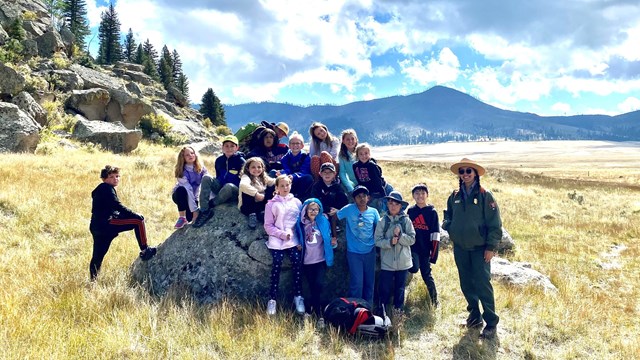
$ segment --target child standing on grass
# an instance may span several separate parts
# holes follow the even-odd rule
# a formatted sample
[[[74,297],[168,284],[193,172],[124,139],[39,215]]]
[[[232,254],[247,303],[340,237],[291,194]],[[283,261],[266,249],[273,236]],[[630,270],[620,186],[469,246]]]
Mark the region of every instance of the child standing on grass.
[[[304,202],[300,215],[296,224],[296,228],[302,247],[303,271],[308,282],[311,296],[308,302],[310,306],[309,312],[315,314],[318,319],[317,328],[324,328],[323,309],[321,302],[321,295],[323,290],[326,271],[327,266],[333,266],[333,250],[337,245],[337,239],[331,236],[329,221],[322,211],[322,203],[317,198],[310,198]]]
[[[378,211],[374,208],[368,206],[369,199],[369,192],[367,188],[363,186],[356,186],[352,194],[355,203],[347,205],[337,212],[338,220],[346,219],[347,259],[349,270],[350,279],[349,284],[349,297],[361,298],[373,305],[373,300],[375,276],[376,253],[374,247],[375,243],[374,238],[374,230],[380,219]]]
[[[348,194],[352,192],[354,188],[358,183],[353,170],[353,165],[357,160],[356,152],[355,150],[358,143],[357,135],[354,129],[346,129],[341,134],[341,138],[342,140],[338,157],[339,161],[341,165],[339,169],[339,177]]]
[[[200,192],[200,213],[193,225],[196,229],[202,226],[213,216],[213,207],[238,198],[241,172],[245,162],[244,154],[238,151],[238,139],[233,135],[228,135],[223,138],[222,145],[222,152],[224,153],[215,160],[215,168],[216,174],[215,178],[208,174],[203,177]],[[211,204],[210,201],[211,193],[216,195]]]
[[[275,174],[280,175],[291,175],[293,180],[292,188],[291,192],[302,201],[306,200],[309,196],[310,191],[313,183],[313,178],[310,172],[310,156],[303,150],[304,146],[304,140],[301,134],[294,131],[289,139],[289,151],[281,158],[282,169]]]
[[[120,180],[120,168],[106,165],[100,174],[102,181],[92,192],[92,213],[90,225],[90,229],[93,239],[93,251],[90,263],[90,278],[93,282],[99,273],[102,262],[114,238],[120,233],[125,231],[134,230],[140,251],[139,255],[144,262],[150,259],[156,254],[156,249],[148,246],[144,217],[127,208],[119,201],[116,190]]]
[[[337,169],[338,165],[338,153],[340,146],[340,140],[329,132],[327,126],[319,122],[314,122],[310,127],[309,131],[311,139],[309,149],[309,154],[311,157],[311,173],[315,180],[317,180],[321,165],[327,162],[332,162]]]
[[[382,200],[386,194],[385,189],[386,183],[382,175],[382,169],[371,156],[371,147],[366,143],[361,143],[356,148],[356,154],[358,161],[353,164],[353,170],[357,180],[358,184],[364,186],[369,190],[371,199],[371,206],[375,207],[380,213],[386,210],[384,201]]]
[[[375,245],[380,248],[381,271],[379,277],[379,296],[380,304],[387,305],[393,292],[394,316],[403,313],[405,293],[405,285],[408,271],[412,266],[411,246],[415,241],[415,231],[410,219],[403,211],[409,203],[404,201],[400,192],[394,191],[386,196],[388,213],[383,216],[375,231]]]
[[[301,292],[301,247],[298,235],[295,230],[300,211],[301,202],[290,193],[292,180],[288,175],[280,175],[275,179],[276,191],[274,198],[268,201],[265,211],[264,228],[268,236],[267,247],[270,251],[273,259],[271,274],[271,283],[267,311],[267,315],[274,315],[276,311],[276,299],[278,292],[280,273],[284,256],[288,255],[290,260],[293,274],[294,296],[294,305],[298,314],[305,314],[304,302]]]
[[[200,160],[195,150],[189,146],[185,146],[180,150],[175,167],[174,172],[177,181],[173,189],[172,199],[178,208],[179,216],[174,229],[180,229],[186,225],[189,221],[195,221],[198,216],[199,210],[197,201],[203,176],[207,174],[207,170]]]
[[[252,157],[247,160],[242,169],[242,176],[240,182],[238,201],[238,207],[242,213],[248,217],[248,227],[253,230],[256,229],[259,215],[260,221],[264,221],[264,213],[267,200],[272,197],[275,180],[266,174],[264,161],[258,157]]]
[[[416,273],[420,270],[421,275],[429,294],[432,306],[436,308],[439,304],[436,287],[434,279],[432,275],[431,264],[435,264],[438,257],[440,237],[440,230],[438,214],[434,206],[427,203],[429,195],[427,184],[419,183],[412,188],[412,196],[416,203],[407,209],[407,213],[413,224],[416,234],[416,241],[411,247],[413,265],[409,272]]]

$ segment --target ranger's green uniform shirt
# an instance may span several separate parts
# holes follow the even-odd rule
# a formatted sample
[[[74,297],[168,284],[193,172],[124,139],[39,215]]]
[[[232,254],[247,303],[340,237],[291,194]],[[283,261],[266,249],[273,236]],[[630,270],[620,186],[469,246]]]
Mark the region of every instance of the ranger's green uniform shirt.
[[[452,193],[448,199],[447,204],[447,208],[444,212],[444,221],[442,227],[449,232],[450,239],[457,246],[466,250],[471,250],[483,248],[487,250],[494,251],[502,236],[502,226],[499,208],[491,192],[481,187],[475,186],[471,193],[467,198],[463,198],[462,192],[457,190]]]

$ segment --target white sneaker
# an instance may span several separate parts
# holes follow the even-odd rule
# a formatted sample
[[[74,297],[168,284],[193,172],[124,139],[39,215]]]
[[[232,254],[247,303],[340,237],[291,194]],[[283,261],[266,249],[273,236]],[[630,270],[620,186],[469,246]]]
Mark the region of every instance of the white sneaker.
[[[302,296],[295,296],[294,299],[294,305],[298,314],[301,315],[305,313],[305,309],[304,300]]]
[[[276,301],[272,299],[268,301],[267,308],[267,314],[270,315],[275,315],[276,313]]]

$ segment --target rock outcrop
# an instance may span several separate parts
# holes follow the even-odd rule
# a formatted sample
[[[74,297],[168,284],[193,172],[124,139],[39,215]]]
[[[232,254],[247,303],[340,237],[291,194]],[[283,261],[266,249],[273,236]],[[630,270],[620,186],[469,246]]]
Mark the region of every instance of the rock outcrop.
[[[111,99],[108,90],[96,88],[97,89],[81,90],[76,90],[72,91],[71,96],[66,100],[65,107],[72,110],[77,113],[90,120],[100,120],[102,121],[106,119],[107,110],[106,109]]]
[[[52,56],[55,52],[62,52],[65,50],[65,46],[60,35],[57,31],[48,31],[41,35],[35,38],[38,48],[38,52],[39,56],[44,57],[48,57]]]
[[[225,204],[215,208],[215,216],[201,228],[196,229],[189,226],[175,232],[159,246],[157,255],[146,263],[136,259],[131,268],[132,278],[141,284],[151,292],[161,296],[174,289],[187,291],[199,301],[203,303],[214,303],[226,297],[230,297],[253,301],[267,298],[270,282],[271,256],[265,244],[266,234],[262,228],[252,231],[247,228],[247,218],[238,211],[235,204]],[[343,233],[338,239],[339,245],[335,252],[335,265],[327,269],[326,287],[323,296],[325,300],[347,294],[348,284],[348,270],[346,262],[346,245]],[[291,292],[291,269],[287,258],[281,275],[280,286],[280,294],[284,295],[284,300],[290,302],[293,296]]]
[[[17,105],[8,103],[0,102],[0,152],[34,152],[40,139],[40,134],[41,126],[32,118],[20,109]]]
[[[127,153],[132,151],[137,148],[138,144],[142,137],[142,132],[139,130],[130,130],[126,128],[120,123],[112,123],[101,121],[94,121],[88,120],[76,114],[77,121],[72,136],[82,141],[86,141],[101,145],[104,148],[116,153]]]
[[[24,89],[25,83],[26,80],[24,76],[12,68],[0,62],[0,95],[5,94],[12,96],[16,95]]]
[[[557,293],[557,289],[552,283],[548,277],[533,269],[529,263],[517,262],[512,263],[505,259],[497,257],[494,257],[491,262],[491,274],[493,279],[513,285],[522,286],[527,286],[529,285],[541,287],[545,292]]]
[[[28,92],[23,91],[16,96],[12,99],[12,103],[16,105],[23,111],[32,117],[36,122],[42,126],[46,126],[47,116],[45,111],[34,99]]]

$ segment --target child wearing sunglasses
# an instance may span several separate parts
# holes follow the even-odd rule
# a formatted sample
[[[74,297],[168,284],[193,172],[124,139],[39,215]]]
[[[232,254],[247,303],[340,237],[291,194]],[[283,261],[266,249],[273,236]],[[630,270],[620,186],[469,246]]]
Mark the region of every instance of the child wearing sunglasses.
[[[492,285],[490,281],[491,273],[490,263],[495,253],[495,248],[502,236],[502,224],[499,209],[492,193],[480,186],[480,176],[484,175],[485,169],[477,163],[470,159],[464,158],[451,166],[451,171],[458,176],[459,188],[450,195],[444,215],[443,229],[447,230],[453,244],[454,258],[458,271],[461,289],[468,304],[469,316],[466,321],[466,326],[470,328],[478,328],[483,326],[483,319],[486,325],[481,335],[486,338],[496,337],[499,318],[495,311],[495,302]],[[483,313],[480,312],[480,304],[482,304]]]

